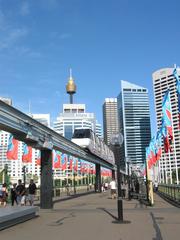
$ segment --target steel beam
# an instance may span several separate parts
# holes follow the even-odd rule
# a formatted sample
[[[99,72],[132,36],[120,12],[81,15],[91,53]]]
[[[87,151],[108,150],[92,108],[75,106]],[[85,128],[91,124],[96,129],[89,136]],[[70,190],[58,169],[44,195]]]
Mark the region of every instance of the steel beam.
[[[100,164],[96,164],[96,177],[95,182],[96,180],[95,185],[95,191],[97,192],[101,192],[101,169]]]
[[[81,159],[86,160],[95,164],[101,164],[101,166],[106,167],[110,169],[115,169],[115,165],[103,160],[92,154],[85,151],[77,145],[62,136],[50,128],[44,125],[27,115],[13,107],[7,104],[0,100],[0,129],[11,133],[19,140],[24,142],[33,147],[40,150],[45,149],[50,150],[55,149],[72,155]]]
[[[53,192],[53,186],[52,167],[52,151],[50,150],[41,150],[41,178],[40,197],[40,207],[43,209],[49,209],[53,208],[52,194]]]

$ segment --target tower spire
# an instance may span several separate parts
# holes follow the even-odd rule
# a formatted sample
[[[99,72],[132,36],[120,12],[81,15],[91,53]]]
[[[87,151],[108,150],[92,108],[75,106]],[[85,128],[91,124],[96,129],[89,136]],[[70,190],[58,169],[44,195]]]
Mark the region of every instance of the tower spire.
[[[68,79],[72,79],[72,69],[70,67],[70,78]]]
[[[72,77],[72,70],[70,67],[70,73],[69,80],[66,86],[66,91],[70,96],[70,104],[73,104],[73,94],[77,93],[76,92],[76,86]]]

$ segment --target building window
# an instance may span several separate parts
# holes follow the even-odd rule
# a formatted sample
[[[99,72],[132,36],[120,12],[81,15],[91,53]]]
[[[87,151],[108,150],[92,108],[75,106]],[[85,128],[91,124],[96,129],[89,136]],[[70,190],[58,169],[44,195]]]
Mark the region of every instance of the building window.
[[[73,132],[72,126],[70,124],[69,126],[65,126],[65,132],[64,130],[65,136],[64,134],[65,138],[66,138],[70,140],[71,140]]]

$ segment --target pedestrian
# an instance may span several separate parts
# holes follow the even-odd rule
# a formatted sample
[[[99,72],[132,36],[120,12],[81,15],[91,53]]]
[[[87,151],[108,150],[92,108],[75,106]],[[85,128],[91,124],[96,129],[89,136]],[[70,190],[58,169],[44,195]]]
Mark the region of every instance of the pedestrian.
[[[157,192],[158,190],[158,184],[157,179],[154,184],[154,191]]]
[[[20,180],[18,180],[18,184],[16,188],[17,200],[18,205],[25,205],[25,202],[26,198],[25,200],[26,195],[25,197],[26,192],[25,185],[21,183],[23,182]]]
[[[36,193],[36,189],[37,189],[36,185],[33,180],[32,178],[30,181],[30,183],[28,188],[29,190],[28,199],[31,206],[35,205],[34,204],[34,198]]]
[[[116,198],[116,191],[117,189],[115,179],[113,178],[109,185],[110,185],[111,193],[111,198],[114,199]]]
[[[108,188],[108,182],[105,182],[105,189],[107,192]]]
[[[70,193],[69,186],[70,188],[69,183],[66,183],[66,187],[65,185],[66,188],[67,196],[70,196]]]
[[[138,179],[135,183],[135,191],[138,195],[139,193],[139,184]]]
[[[2,186],[0,194],[0,204],[4,206],[5,207],[7,203],[8,194],[7,185],[5,182]]]
[[[122,199],[123,198],[125,198],[126,194],[126,186],[123,181],[121,184]]]
[[[17,198],[16,187],[16,185],[18,184],[14,183],[11,189],[11,205],[14,206],[14,203],[15,201],[18,206]]]

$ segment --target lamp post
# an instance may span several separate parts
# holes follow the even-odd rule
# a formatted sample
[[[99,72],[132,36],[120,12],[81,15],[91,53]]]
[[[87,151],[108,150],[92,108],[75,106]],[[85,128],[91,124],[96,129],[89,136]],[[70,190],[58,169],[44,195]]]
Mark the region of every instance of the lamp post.
[[[130,171],[129,170],[131,169],[129,169],[131,162],[129,158],[126,158],[126,161],[128,169],[127,168],[128,172],[128,200],[131,200],[131,195],[130,182]]]
[[[73,182],[74,190],[74,194],[76,194],[76,174],[74,170],[73,175],[73,180],[74,184]]]
[[[111,143],[115,158],[115,162],[117,166],[117,174],[118,192],[117,204],[118,212],[118,221],[123,222],[123,206],[122,195],[121,186],[122,178],[120,170],[120,148],[123,142],[123,138],[122,134],[113,134],[111,137]]]
[[[23,177],[24,187],[26,183],[26,166],[23,166],[22,169],[23,175]]]

